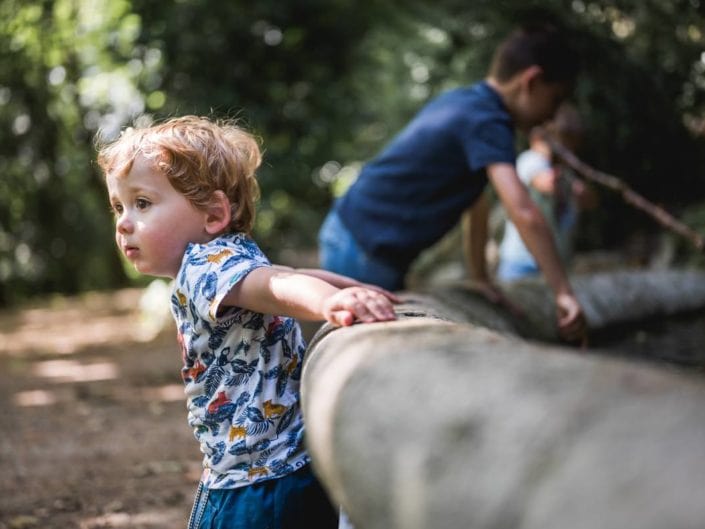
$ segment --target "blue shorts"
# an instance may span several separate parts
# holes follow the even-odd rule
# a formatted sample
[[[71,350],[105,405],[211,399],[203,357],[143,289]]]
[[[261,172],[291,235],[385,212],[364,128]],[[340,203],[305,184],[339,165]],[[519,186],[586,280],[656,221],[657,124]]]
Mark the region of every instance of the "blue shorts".
[[[327,216],[320,230],[318,238],[320,255],[320,265],[323,269],[347,276],[362,282],[376,285],[391,291],[399,290],[404,287],[404,278],[406,271],[368,255],[359,246],[334,209]]]
[[[295,472],[280,478],[261,481],[248,486],[234,489],[206,489],[201,482],[196,493],[196,497],[188,525],[188,529],[296,529],[325,528],[336,529],[338,525],[338,515],[321,486],[311,471],[309,464]]]

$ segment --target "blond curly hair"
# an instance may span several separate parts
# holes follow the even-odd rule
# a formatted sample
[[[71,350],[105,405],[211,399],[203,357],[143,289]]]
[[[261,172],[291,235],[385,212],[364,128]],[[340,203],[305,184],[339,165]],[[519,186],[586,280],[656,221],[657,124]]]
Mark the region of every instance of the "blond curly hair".
[[[255,175],[262,158],[258,142],[252,135],[230,121],[214,121],[204,117],[192,116],[183,116],[143,128],[128,128],[116,140],[98,147],[97,161],[105,176],[111,175],[120,176],[128,174],[137,156],[142,156],[166,176],[174,188],[183,195],[197,208],[205,210],[214,192],[220,190],[227,196],[231,205],[231,216],[230,231],[250,234],[255,220],[255,204],[259,196],[259,188]]]

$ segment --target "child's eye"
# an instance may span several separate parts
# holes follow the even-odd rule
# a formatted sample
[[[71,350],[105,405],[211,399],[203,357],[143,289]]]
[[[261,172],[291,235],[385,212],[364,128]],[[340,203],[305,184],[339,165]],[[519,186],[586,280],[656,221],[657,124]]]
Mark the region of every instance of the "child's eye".
[[[138,198],[135,202],[135,205],[137,209],[144,209],[148,208],[151,203],[146,199],[142,198]]]
[[[118,216],[122,213],[123,209],[122,205],[118,203],[114,203],[116,204],[111,204],[110,209],[110,210],[114,216]]]

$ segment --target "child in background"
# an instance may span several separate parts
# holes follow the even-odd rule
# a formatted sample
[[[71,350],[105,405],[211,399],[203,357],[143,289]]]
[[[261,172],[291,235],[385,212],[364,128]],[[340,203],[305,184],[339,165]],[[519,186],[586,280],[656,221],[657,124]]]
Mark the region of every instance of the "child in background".
[[[594,207],[596,198],[592,190],[583,182],[575,177],[566,167],[554,162],[550,146],[544,134],[549,134],[571,151],[577,150],[583,138],[583,124],[577,111],[571,104],[565,103],[558,110],[553,120],[543,126],[532,129],[529,136],[529,149],[519,155],[516,166],[518,176],[527,187],[533,199],[541,209],[552,231],[559,254],[564,265],[568,265],[572,252],[572,241],[578,218],[579,210]],[[499,264],[496,276],[503,281],[509,281],[540,274],[540,270],[537,263],[523,242],[515,225],[508,218],[499,250]]]
[[[262,158],[254,137],[234,125],[188,116],[143,129],[128,129],[119,139],[100,148],[98,161],[106,180],[110,203],[115,215],[117,246],[140,273],[175,278],[171,303],[183,357],[182,377],[185,385],[190,424],[204,454],[204,469],[188,528],[288,528],[337,527],[337,515],[310,469],[310,459],[304,447],[299,385],[305,345],[297,319],[326,320],[336,325],[393,320],[392,294],[328,272],[313,270],[300,272],[271,265],[248,234],[253,225],[258,187],[254,174]]]

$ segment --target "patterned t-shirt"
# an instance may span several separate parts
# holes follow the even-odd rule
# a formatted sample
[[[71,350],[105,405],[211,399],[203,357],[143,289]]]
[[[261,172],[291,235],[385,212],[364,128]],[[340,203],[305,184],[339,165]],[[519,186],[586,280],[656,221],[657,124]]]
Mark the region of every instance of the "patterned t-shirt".
[[[204,483],[209,488],[235,488],[288,474],[310,461],[303,447],[303,429],[299,389],[305,344],[298,323],[291,318],[260,314],[236,307],[221,307],[220,303],[233,286],[256,268],[271,265],[256,244],[243,234],[227,234],[203,245],[193,244],[188,246],[175,282],[171,302],[183,356],[182,376],[187,397],[188,419],[204,454]]]

